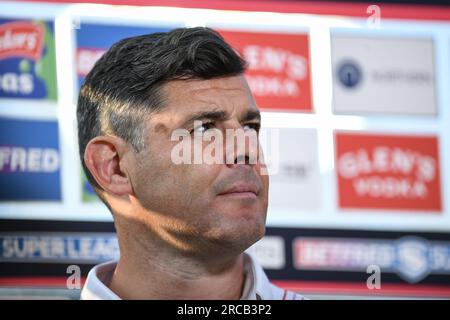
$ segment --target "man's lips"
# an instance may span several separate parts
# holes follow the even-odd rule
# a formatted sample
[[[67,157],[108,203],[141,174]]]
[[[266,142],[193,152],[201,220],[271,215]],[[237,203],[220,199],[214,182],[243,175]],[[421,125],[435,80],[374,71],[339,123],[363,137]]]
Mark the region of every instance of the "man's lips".
[[[259,190],[256,184],[252,183],[244,182],[240,182],[242,183],[237,183],[235,184],[231,187],[220,193],[218,194],[221,196],[230,196],[251,197],[257,197]]]

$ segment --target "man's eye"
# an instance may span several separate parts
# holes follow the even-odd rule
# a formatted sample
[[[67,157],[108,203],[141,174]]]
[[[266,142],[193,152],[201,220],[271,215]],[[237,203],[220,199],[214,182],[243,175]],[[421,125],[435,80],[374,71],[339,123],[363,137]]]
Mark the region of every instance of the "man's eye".
[[[191,134],[195,132],[196,133],[203,133],[208,130],[214,127],[214,122],[210,122],[208,123],[203,123],[200,125],[191,130]]]
[[[243,126],[243,127],[245,131],[250,130],[256,130],[254,131],[258,132],[260,131],[260,127],[261,127],[260,123],[248,123]]]

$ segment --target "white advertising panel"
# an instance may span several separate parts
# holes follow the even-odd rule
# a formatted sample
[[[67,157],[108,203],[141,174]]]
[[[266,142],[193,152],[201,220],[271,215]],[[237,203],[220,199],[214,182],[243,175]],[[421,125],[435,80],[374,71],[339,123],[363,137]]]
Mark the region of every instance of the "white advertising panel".
[[[335,113],[376,113],[408,115],[436,115],[436,97],[434,59],[434,45],[431,38],[381,38],[356,36],[332,35],[333,97],[333,106]]]

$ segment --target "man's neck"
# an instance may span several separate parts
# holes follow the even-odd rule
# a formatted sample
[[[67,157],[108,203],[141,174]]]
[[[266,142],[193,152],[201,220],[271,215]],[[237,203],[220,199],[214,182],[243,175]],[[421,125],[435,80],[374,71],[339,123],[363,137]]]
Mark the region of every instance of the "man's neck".
[[[141,239],[137,240],[132,236],[121,243],[121,256],[108,287],[122,299],[202,299],[235,300],[241,297],[244,281],[244,254],[229,258],[222,257],[220,261],[205,259],[196,259],[179,254],[167,253],[160,247]]]

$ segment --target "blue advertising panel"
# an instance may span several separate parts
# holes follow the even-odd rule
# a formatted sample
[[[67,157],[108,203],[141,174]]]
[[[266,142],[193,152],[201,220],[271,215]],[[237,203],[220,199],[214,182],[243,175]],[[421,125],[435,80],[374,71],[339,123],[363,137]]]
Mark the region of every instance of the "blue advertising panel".
[[[53,22],[28,20],[12,20],[0,19],[0,98],[10,98],[43,100],[56,101],[57,97],[55,47],[54,32]]]
[[[19,201],[23,200],[44,201],[54,201],[61,200],[60,179],[60,155],[58,137],[58,126],[56,121],[35,121],[0,118],[0,201]]]
[[[172,28],[164,27],[144,27],[116,25],[93,24],[81,23],[76,33],[76,59],[78,82],[80,88],[85,77],[92,68],[97,60],[116,42],[122,39],[135,36],[160,32],[167,32]]]
[[[26,262],[43,263],[47,262],[60,263],[76,262],[77,263],[97,263],[101,261],[113,260],[119,258],[119,251],[117,239],[115,233],[92,233],[80,232],[76,233],[58,232],[51,233],[39,232],[23,234],[25,233],[8,234],[0,233],[0,262]]]

